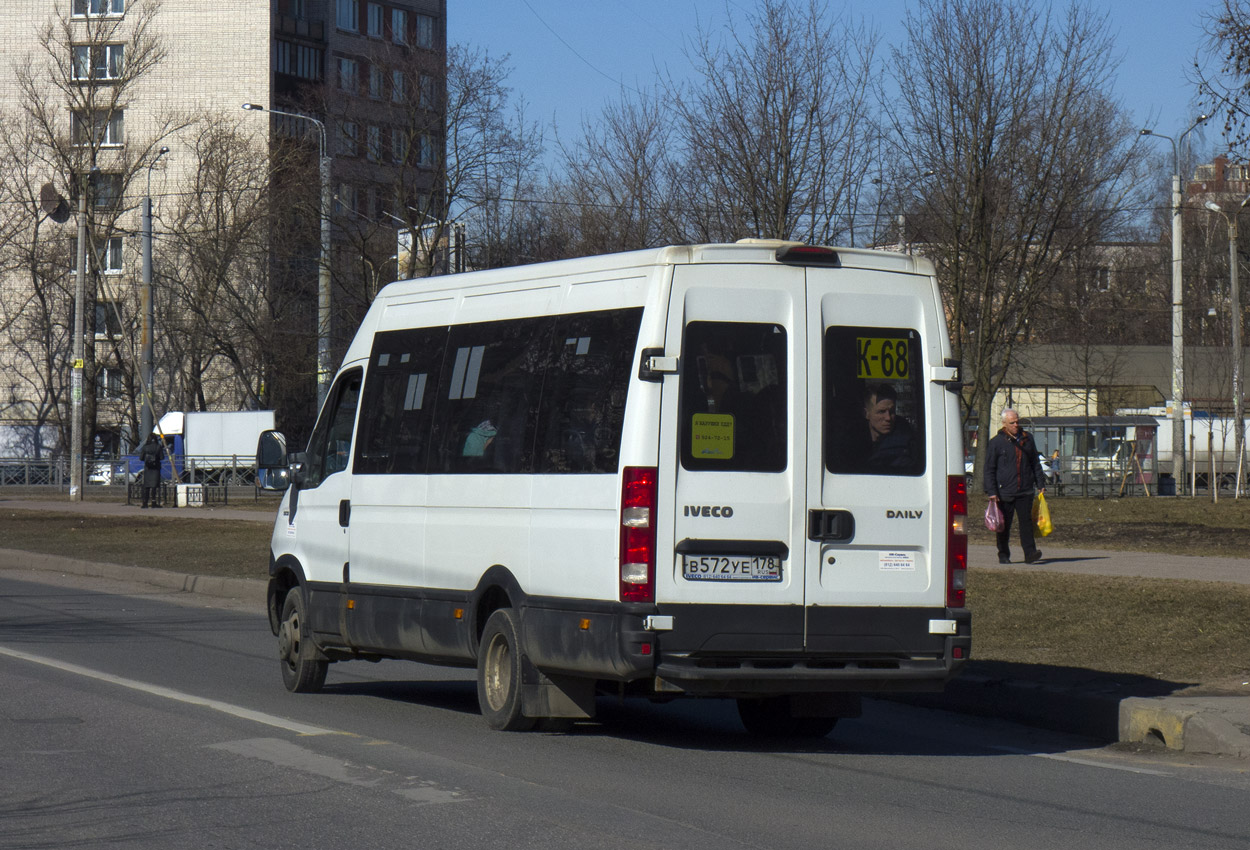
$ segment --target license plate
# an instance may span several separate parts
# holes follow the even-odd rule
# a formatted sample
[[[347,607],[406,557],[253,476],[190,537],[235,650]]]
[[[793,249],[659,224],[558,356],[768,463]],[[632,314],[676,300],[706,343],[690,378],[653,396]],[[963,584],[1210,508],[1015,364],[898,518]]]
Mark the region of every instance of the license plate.
[[[683,555],[683,577],[688,580],[709,581],[780,581],[782,577],[781,572],[781,558],[777,556],[739,556]]]

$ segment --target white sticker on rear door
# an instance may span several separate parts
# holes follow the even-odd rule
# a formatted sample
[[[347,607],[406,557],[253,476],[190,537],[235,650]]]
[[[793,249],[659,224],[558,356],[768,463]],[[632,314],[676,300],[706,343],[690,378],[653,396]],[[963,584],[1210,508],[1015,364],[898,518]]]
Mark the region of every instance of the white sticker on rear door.
[[[883,571],[914,571],[916,567],[914,554],[910,552],[884,551],[879,553],[879,569]]]

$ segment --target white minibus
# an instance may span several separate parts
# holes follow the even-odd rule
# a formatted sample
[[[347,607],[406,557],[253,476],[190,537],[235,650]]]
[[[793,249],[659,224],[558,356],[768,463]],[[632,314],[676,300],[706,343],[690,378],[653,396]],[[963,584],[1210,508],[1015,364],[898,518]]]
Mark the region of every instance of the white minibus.
[[[268,432],[258,448],[258,474],[274,488],[286,487],[272,539],[268,607],[287,689],[317,691],[332,661],[390,658],[476,668],[480,710],[494,729],[553,728],[594,715],[597,695],[734,698],[746,729],[762,735],[824,736],[840,717],[855,716],[863,693],[940,690],[970,657],[970,617],[964,602],[966,494],[958,403],[960,386],[932,264],[908,255],[746,239],[740,243],[681,246],[396,282],[380,291],[347,351],[304,452],[288,455],[281,434]]]

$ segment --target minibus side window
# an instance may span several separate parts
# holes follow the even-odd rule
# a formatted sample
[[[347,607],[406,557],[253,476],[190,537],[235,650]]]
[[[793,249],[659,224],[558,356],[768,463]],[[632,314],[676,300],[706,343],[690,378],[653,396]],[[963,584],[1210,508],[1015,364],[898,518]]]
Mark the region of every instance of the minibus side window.
[[[695,322],[686,325],[681,357],[682,371],[680,425],[681,462],[686,469],[761,472],[784,471],[788,460],[787,335],[784,328],[773,323]]]
[[[924,388],[920,334],[912,329],[877,327],[830,327],[825,331],[823,365],[824,450],[826,467],[831,473],[918,476],[925,471]]]
[[[617,471],[626,396],[642,313],[640,308],[557,316],[552,348],[543,385],[535,471],[539,473],[604,473]]]
[[[365,386],[354,470],[355,474],[419,474],[425,472],[438,384],[448,332],[446,327],[380,332],[375,339]]]
[[[452,326],[443,363],[433,442],[436,453],[429,463],[431,473],[521,473],[531,471],[534,442],[534,428],[553,323],[548,317]]]
[[[307,489],[315,488],[330,475],[345,470],[351,457],[352,435],[361,385],[361,371],[357,369],[342,375],[331,390],[331,403],[324,408],[310,440],[306,457],[306,472],[303,487]]]

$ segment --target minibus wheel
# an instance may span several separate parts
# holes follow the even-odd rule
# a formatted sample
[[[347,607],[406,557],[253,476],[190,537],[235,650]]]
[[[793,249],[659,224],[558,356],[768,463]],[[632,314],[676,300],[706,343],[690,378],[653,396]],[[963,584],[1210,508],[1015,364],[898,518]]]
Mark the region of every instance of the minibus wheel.
[[[837,723],[838,717],[827,717],[793,716],[789,696],[760,698],[738,698],[737,703],[740,720],[749,733],[758,737],[777,738],[823,738],[833,730]]]
[[[320,691],[324,684],[328,668],[328,661],[320,659],[311,639],[305,604],[300,587],[293,587],[287,592],[283,605],[278,635],[279,653],[284,685],[290,692],[309,693]]]
[[[502,608],[492,613],[487,621],[479,643],[477,669],[477,688],[479,705],[483,716],[490,727],[502,731],[523,731],[534,727],[535,719],[522,714],[521,684],[522,659],[516,617],[512,609]]]

